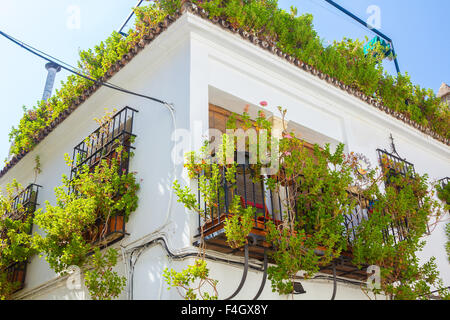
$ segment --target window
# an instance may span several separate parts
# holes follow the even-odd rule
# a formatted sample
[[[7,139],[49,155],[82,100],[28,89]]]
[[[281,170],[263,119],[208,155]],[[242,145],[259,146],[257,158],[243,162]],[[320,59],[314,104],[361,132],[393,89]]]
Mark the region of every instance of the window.
[[[392,186],[393,184],[392,178],[400,175],[406,177],[414,175],[415,171],[413,164],[401,158],[397,155],[391,154],[384,150],[377,149],[380,164],[384,173],[386,174],[385,186]],[[383,231],[385,235],[392,235],[395,243],[405,240],[407,236],[408,232],[408,221],[406,217],[403,219],[392,222],[390,226],[385,230]]]
[[[93,168],[100,163],[101,159],[111,159],[117,156],[116,149],[119,146],[124,146],[126,153],[135,148],[131,146],[132,140],[136,137],[133,133],[133,123],[135,115],[138,111],[129,107],[125,107],[114,115],[100,127],[75,147],[73,153],[73,162],[71,172],[71,179],[74,177],[83,165],[88,165],[89,168]],[[126,159],[121,165],[121,173],[123,168],[128,173],[128,162]]]
[[[5,216],[15,221],[21,220],[20,221],[24,222],[29,218],[33,219],[37,205],[38,193],[40,186],[35,184],[31,184],[13,199],[11,212],[5,212]],[[14,291],[16,292],[24,288],[26,269],[28,262],[27,260],[23,261],[12,263],[3,270],[6,273],[8,282],[14,284]],[[7,239],[6,230],[1,231],[0,238],[4,240]],[[27,233],[31,235],[32,229],[32,223]]]
[[[75,178],[79,172],[82,166],[87,165],[91,172],[105,158],[109,164],[112,159],[117,159],[117,147],[122,146],[128,155],[133,148],[132,143],[136,136],[133,132],[133,124],[135,115],[138,111],[129,107],[125,107],[106,121],[95,131],[75,147],[73,153],[71,173],[71,179]],[[106,222],[104,217],[98,217],[94,227],[86,231],[84,237],[88,242],[104,246],[109,245],[123,238],[125,234],[125,222],[123,216],[118,215],[110,218]],[[127,174],[129,169],[129,157],[120,158],[119,167],[119,174]]]
[[[408,175],[415,173],[414,165],[411,163],[403,159],[384,150],[377,149],[380,164],[387,176],[386,184],[390,183],[390,177],[401,175],[405,177]]]
[[[290,207],[295,209],[296,205],[294,197],[293,187],[289,182],[283,183],[283,186],[276,192],[270,190],[261,179],[255,179],[255,173],[250,163],[249,154],[246,149],[244,158],[239,152],[235,152],[235,160],[245,158],[245,162],[238,164],[236,175],[236,184],[232,186],[228,183],[226,179],[222,177],[222,184],[218,193],[219,202],[217,207],[209,215],[209,219],[206,223],[204,232],[215,231],[228,215],[233,195],[230,190],[234,189],[234,194],[240,197],[242,207],[248,207],[250,206],[255,208],[255,231],[265,229],[264,225],[267,220],[271,220],[280,223],[283,219],[283,213],[286,213],[288,200],[291,204]],[[209,129],[217,129],[224,133],[226,130],[228,118],[231,116],[231,112],[220,107],[210,104],[209,109]],[[312,154],[314,148],[312,145],[305,142],[304,144]],[[283,179],[282,170],[280,170],[280,175],[272,178]],[[237,122],[238,128],[243,123],[238,118]],[[223,168],[222,176],[225,177],[226,172],[226,168]],[[199,193],[198,203],[203,203]],[[199,216],[199,225],[203,224]]]

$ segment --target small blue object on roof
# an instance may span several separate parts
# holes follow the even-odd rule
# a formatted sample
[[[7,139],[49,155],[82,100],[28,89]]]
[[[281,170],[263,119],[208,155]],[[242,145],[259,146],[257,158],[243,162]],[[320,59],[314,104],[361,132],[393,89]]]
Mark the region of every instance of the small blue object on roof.
[[[391,47],[390,44],[385,41],[385,40],[378,36],[375,36],[374,38],[367,43],[364,47],[364,54],[366,55],[372,52],[377,43],[379,43],[384,50],[384,56],[387,57],[392,53]],[[375,57],[377,54],[377,53],[373,53]]]

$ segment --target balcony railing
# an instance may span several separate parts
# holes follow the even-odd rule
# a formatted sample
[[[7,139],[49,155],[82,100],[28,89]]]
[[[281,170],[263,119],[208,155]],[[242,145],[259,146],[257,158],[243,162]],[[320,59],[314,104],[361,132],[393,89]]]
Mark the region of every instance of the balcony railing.
[[[254,172],[249,164],[238,164],[235,177],[237,183],[232,185],[225,179],[227,167],[222,167],[220,186],[217,191],[217,205],[208,208],[199,188],[197,189],[198,209],[202,211],[208,210],[205,221],[204,217],[198,216],[199,236],[201,227],[206,240],[213,238],[223,232],[223,224],[226,218],[231,217],[230,208],[232,200],[232,191],[240,197],[242,207],[255,207],[253,233],[264,236],[267,229],[266,222],[270,220],[277,225],[282,224],[287,219],[300,219],[305,216],[305,212],[301,212],[298,208],[292,187],[287,183],[280,183],[277,192],[270,190],[264,183],[262,178],[255,182]],[[343,235],[347,240],[350,247],[357,236],[357,228],[363,221],[368,220],[373,211],[375,200],[364,200],[354,207],[351,213],[344,215],[343,224],[345,230]],[[393,223],[382,232],[385,243],[389,236],[396,243],[405,240],[408,232],[408,224],[406,219]],[[311,224],[306,222],[304,227],[306,234],[313,232]],[[280,177],[275,177],[279,183]],[[198,177],[204,174],[203,171]]]
[[[444,188],[446,187],[449,182],[450,184],[450,178],[448,177],[444,177],[446,178],[441,179],[438,181],[441,187]]]
[[[42,186],[35,184],[31,184],[13,199],[12,205],[12,209],[10,212],[6,212],[5,216],[13,220],[19,220],[23,221],[35,212],[36,208],[38,204],[37,201],[39,188]],[[28,232],[31,233],[31,230]]]
[[[71,179],[75,177],[80,170],[82,166],[86,165],[91,169],[100,163],[101,159],[113,158],[115,151],[118,146],[124,146],[126,153],[135,148],[131,146],[132,138],[136,137],[133,133],[133,124],[135,115],[138,111],[129,107],[125,107],[114,115],[110,120],[100,127],[75,147],[73,153],[73,161],[71,171]],[[123,168],[128,173],[128,161],[124,160],[120,165],[121,173]]]
[[[33,218],[35,210],[38,205],[37,200],[40,186],[36,184],[31,184],[14,198],[11,211],[5,213],[5,216],[13,220],[25,222],[27,218]],[[14,285],[14,293],[24,288],[25,281],[26,269],[28,261],[22,261],[13,263],[4,269],[8,282],[15,284]],[[32,229],[32,223],[27,233],[31,235]],[[1,236],[3,239],[6,235],[2,234]]]
[[[414,165],[404,159],[400,158],[400,157],[381,149],[377,149],[380,165],[384,170],[388,170],[387,175],[386,183],[389,184],[391,176],[396,176],[400,174],[405,177],[410,174],[414,174],[415,172]]]
[[[111,118],[75,147],[73,153],[73,161],[71,171],[71,180],[75,178],[80,171],[82,167],[86,165],[91,170],[101,163],[102,159],[110,160],[118,157],[116,149],[120,146],[124,147],[123,151],[129,155],[130,151],[134,149],[132,145],[133,140],[136,136],[133,132],[133,126],[135,114],[139,111],[127,106],[118,112],[114,114]],[[126,233],[124,217],[120,214],[105,221],[104,217],[98,217],[94,226],[85,232],[84,236],[85,240],[95,245],[102,247],[113,244],[123,238]],[[121,157],[119,164],[119,174],[127,174],[129,171],[129,157]]]

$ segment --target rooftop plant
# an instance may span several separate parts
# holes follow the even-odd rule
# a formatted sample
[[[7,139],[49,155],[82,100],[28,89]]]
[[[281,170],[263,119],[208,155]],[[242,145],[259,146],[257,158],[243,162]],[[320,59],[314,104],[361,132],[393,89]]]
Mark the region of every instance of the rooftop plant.
[[[407,73],[394,76],[387,74],[380,63],[383,54],[364,55],[364,43],[358,40],[344,39],[326,47],[313,28],[313,17],[309,14],[297,15],[295,9],[289,12],[279,8],[277,0],[213,0],[209,1],[193,0],[194,3],[208,11],[211,19],[218,17],[225,19],[233,26],[244,30],[268,41],[286,53],[293,56],[377,100],[389,108],[403,114],[414,121],[427,127],[444,137],[450,138],[450,111],[430,89],[425,89],[412,83]],[[136,10],[137,21],[134,29],[129,31],[126,37],[116,32],[92,49],[80,51],[80,60],[77,65],[84,73],[99,80],[106,75],[109,69],[134,47],[142,41],[146,34],[168,15],[173,15],[180,7],[182,0],[158,0]],[[10,133],[10,140],[13,144],[11,151],[13,156],[31,150],[35,145],[41,130],[50,124],[65,110],[71,106],[80,95],[94,83],[79,76],[71,75],[47,102],[38,102],[34,107],[24,107],[24,115],[17,127],[13,127]]]

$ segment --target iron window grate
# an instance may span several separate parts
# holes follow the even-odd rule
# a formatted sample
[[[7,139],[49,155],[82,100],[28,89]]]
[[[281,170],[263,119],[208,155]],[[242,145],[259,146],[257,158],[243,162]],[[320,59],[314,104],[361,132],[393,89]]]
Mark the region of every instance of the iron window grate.
[[[410,174],[415,174],[415,169],[413,164],[393,154],[381,149],[377,149],[378,156],[380,165],[382,166],[383,170],[389,170],[388,175],[395,175],[400,174],[405,177]]]
[[[34,213],[39,204],[37,202],[39,189],[43,187],[42,186],[32,183],[13,199],[12,208],[11,212],[5,212],[5,216],[16,221],[20,220],[24,222],[28,217],[34,218]],[[16,262],[11,264],[4,269],[8,282],[15,283],[14,293],[24,288],[27,264],[28,260]],[[32,229],[32,223],[27,233],[31,235]],[[5,235],[1,235],[3,239]]]
[[[112,156],[118,146],[123,146],[128,154],[131,149],[135,148],[131,146],[132,140],[136,136],[133,132],[134,117],[138,111],[127,106],[113,115],[111,119],[101,126],[86,138],[74,147],[72,161],[72,165],[70,179],[74,178],[85,164],[91,169],[100,163],[101,159],[107,158]],[[128,170],[128,161],[121,161],[121,173],[123,168],[127,174]]]
[[[124,147],[123,151],[129,155],[131,150],[136,149],[131,145],[136,136],[133,132],[134,119],[135,115],[138,111],[127,106],[117,112],[84,140],[74,147],[70,177],[70,180],[74,180],[85,165],[92,171],[104,159],[110,160],[118,156],[116,149],[120,146]],[[124,237],[126,233],[125,228],[125,220],[123,215],[118,215],[107,219],[99,216],[96,220],[95,224],[84,233],[83,237],[90,243],[101,248],[106,247],[118,241]],[[129,157],[122,157],[119,162],[119,175],[128,174],[129,170]],[[75,192],[72,188],[68,192]]]

